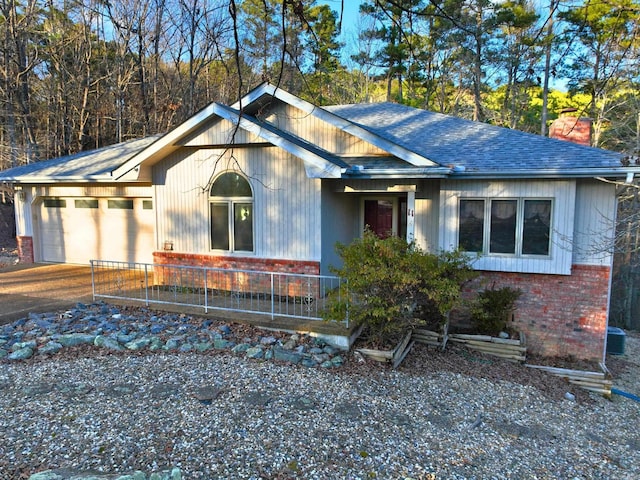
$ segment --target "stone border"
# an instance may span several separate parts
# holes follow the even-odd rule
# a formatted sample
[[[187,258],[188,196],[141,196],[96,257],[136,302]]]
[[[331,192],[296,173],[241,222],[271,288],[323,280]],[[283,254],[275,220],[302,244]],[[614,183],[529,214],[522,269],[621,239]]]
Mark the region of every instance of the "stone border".
[[[109,474],[90,472],[85,472],[63,469],[49,470],[30,475],[29,480],[182,480],[182,474],[181,470],[177,468],[172,468],[174,469],[151,473],[147,476],[143,471],[135,471],[134,473],[122,475],[116,474]]]
[[[100,302],[89,305],[77,304],[75,308],[62,313],[29,314],[26,318],[0,327],[0,359],[11,361],[27,360],[35,356],[52,356],[66,348],[81,346],[92,346],[114,352],[132,352],[145,350],[152,352],[184,352],[204,353],[211,351],[226,351],[249,359],[278,361],[309,367],[333,368],[343,365],[344,359],[340,350],[328,344],[324,340],[305,335],[270,332],[240,324],[219,322],[208,319],[200,319],[181,314],[152,311],[143,307],[135,307],[135,314],[127,314],[132,307],[117,307]],[[247,333],[247,328],[252,328],[253,338],[243,338]]]

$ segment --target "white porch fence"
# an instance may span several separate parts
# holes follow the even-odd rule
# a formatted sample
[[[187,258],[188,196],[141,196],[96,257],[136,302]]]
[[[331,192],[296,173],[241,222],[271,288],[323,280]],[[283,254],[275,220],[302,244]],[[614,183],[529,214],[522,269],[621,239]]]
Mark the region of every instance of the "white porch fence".
[[[322,313],[326,306],[328,293],[334,291],[339,294],[339,287],[345,280],[334,276],[295,274],[275,272],[225,269],[191,266],[168,265],[100,260],[91,260],[93,298],[118,299],[143,303],[147,306],[154,304],[166,304],[200,308],[206,313],[213,311],[223,311],[263,315],[273,318],[280,317],[308,320],[322,320]],[[348,317],[340,320],[347,328],[349,324]]]

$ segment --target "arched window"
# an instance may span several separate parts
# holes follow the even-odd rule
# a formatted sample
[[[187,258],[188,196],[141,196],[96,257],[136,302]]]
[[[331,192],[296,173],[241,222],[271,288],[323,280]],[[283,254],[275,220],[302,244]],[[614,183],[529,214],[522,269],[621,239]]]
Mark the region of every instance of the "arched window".
[[[211,249],[216,250],[223,250],[231,252],[238,251],[253,252],[254,248],[253,233],[253,197],[250,184],[244,177],[235,172],[226,172],[216,178],[211,188],[209,201],[210,207],[211,237]]]

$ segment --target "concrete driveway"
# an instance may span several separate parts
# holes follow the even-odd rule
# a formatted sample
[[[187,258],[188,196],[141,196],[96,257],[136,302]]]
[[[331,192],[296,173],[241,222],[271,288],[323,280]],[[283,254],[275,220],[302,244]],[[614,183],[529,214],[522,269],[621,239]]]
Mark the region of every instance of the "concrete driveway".
[[[17,265],[0,268],[0,324],[5,324],[27,316],[29,312],[40,313],[67,309],[79,302],[87,303],[93,301],[90,265],[50,264],[32,264],[30,265]]]

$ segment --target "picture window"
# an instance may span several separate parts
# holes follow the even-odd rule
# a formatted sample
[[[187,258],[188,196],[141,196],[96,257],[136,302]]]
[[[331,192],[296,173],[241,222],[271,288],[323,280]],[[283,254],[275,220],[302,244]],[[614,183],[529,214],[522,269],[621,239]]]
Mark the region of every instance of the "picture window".
[[[552,213],[553,204],[551,199],[511,198],[507,199],[485,198],[483,199],[460,199],[459,206],[459,231],[458,246],[462,251],[479,253],[484,255],[543,256],[550,256]]]

